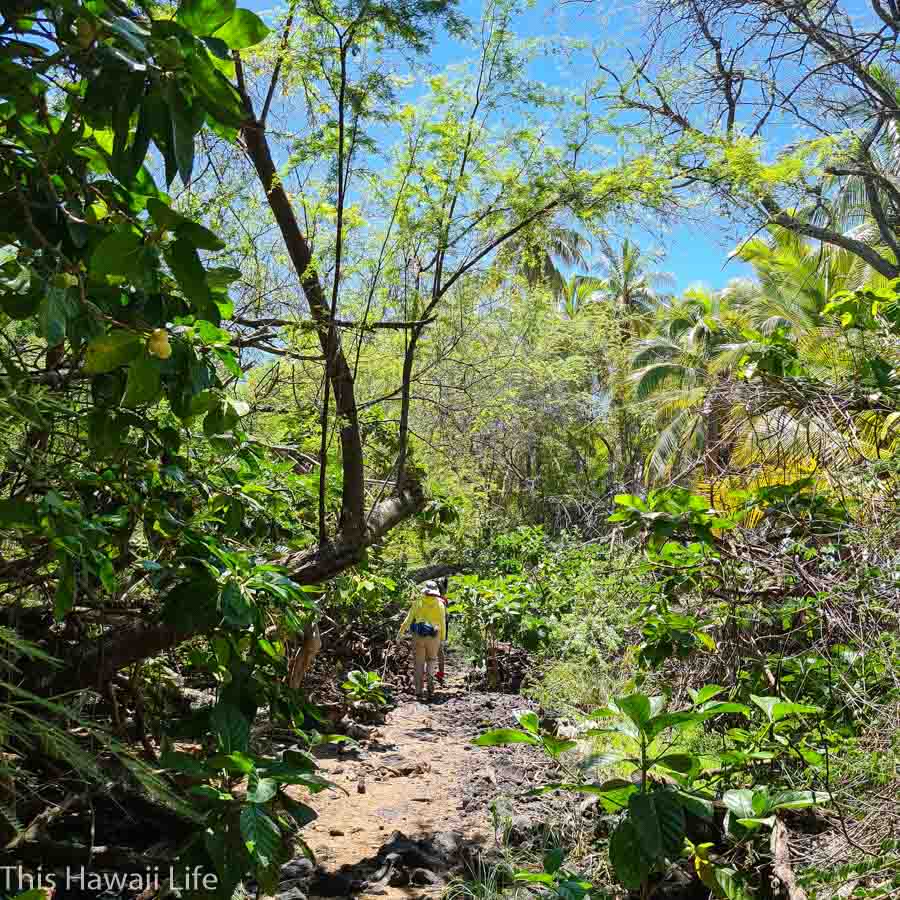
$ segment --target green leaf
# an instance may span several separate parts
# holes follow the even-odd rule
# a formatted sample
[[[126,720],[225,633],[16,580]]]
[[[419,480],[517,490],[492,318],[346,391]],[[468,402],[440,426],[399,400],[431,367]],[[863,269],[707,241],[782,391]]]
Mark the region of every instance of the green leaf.
[[[661,767],[676,772],[684,774],[691,772],[695,764],[695,757],[690,754],[684,753],[671,753],[653,760],[652,765]]]
[[[229,579],[222,591],[222,612],[226,623],[238,628],[246,628],[254,623],[253,609],[237,582]]]
[[[109,333],[96,338],[89,343],[86,352],[84,369],[87,374],[98,374],[108,372],[130,362],[140,353],[143,342],[141,336],[133,332],[124,330],[114,330]]]
[[[281,834],[277,825],[261,806],[255,805],[248,805],[241,811],[240,820],[240,830],[246,846],[254,860],[264,867],[271,865],[276,862],[281,848]]]
[[[770,808],[774,810],[783,809],[802,809],[824,804],[830,802],[830,796],[827,792],[804,791],[784,791],[775,795],[771,801]]]
[[[653,795],[644,793],[635,793],[629,799],[628,811],[630,819],[633,823],[639,842],[640,850],[648,859],[655,860],[663,856],[663,840]]]
[[[560,900],[583,900],[595,886],[590,882],[571,879],[567,879],[559,882],[556,889],[556,893]]]
[[[176,21],[197,36],[210,35],[231,18],[235,11],[236,4],[235,0],[180,0],[176,16]]]
[[[256,771],[256,765],[253,759],[240,751],[235,751],[227,754],[217,754],[209,759],[209,765],[216,770],[224,770],[230,773],[238,775],[249,775]]]
[[[637,693],[622,697],[616,697],[615,704],[618,709],[631,720],[640,731],[644,731],[644,726],[651,717],[651,705],[650,698],[642,694]]]
[[[76,589],[74,568],[70,560],[66,557],[61,564],[54,600],[54,616],[57,621],[64,619],[74,606]]]
[[[319,817],[316,811],[307,805],[293,799],[285,794],[282,794],[279,801],[284,809],[292,818],[297,826],[302,828],[314,821]]]
[[[217,320],[214,302],[212,303],[206,280],[206,275],[195,246],[189,239],[180,237],[166,250],[166,258],[184,294],[191,302],[199,318],[212,320],[214,315]]]
[[[716,867],[713,872],[713,877],[723,896],[728,900],[752,900],[753,894],[745,885],[735,870],[727,868],[722,868]]]
[[[753,818],[756,813],[753,802],[754,792],[748,789],[734,789],[726,792],[722,798],[725,805],[737,818]]]
[[[122,402],[124,406],[132,408],[140,406],[155,404],[161,396],[161,364],[159,360],[145,352],[132,361],[128,369],[126,391]]]
[[[684,808],[676,792],[668,790],[658,790],[651,794],[656,812],[662,838],[663,852],[667,858],[674,859],[680,855],[684,846],[686,823]]]
[[[716,701],[704,704],[699,711],[703,714],[704,719],[717,715],[728,713],[739,714],[746,716],[750,716],[750,709],[746,705],[738,703],[723,701]]]
[[[109,275],[120,276],[134,280],[139,280],[143,274],[144,247],[141,235],[130,229],[115,231],[102,240],[94,250],[91,259],[91,276],[104,276]]]
[[[545,751],[551,756],[555,758],[577,746],[577,741],[562,739],[549,735],[544,735],[541,739],[541,743]]]
[[[112,453],[120,447],[129,430],[129,421],[123,416],[118,415],[107,409],[94,409],[87,416],[89,443],[95,450],[104,455]]]
[[[173,90],[169,93],[179,99],[170,101],[170,111],[172,123],[174,153],[179,175],[184,186],[190,185],[194,165],[195,137],[199,129],[186,104],[177,91]]]
[[[686,711],[679,711],[681,712],[670,713],[659,715],[652,718],[646,725],[646,732],[648,737],[652,738],[669,728],[681,728],[687,725],[699,723],[705,720],[702,713]]]
[[[235,751],[246,752],[249,740],[250,724],[236,707],[229,704],[218,703],[214,708],[210,716],[210,727],[219,739],[219,747],[222,752],[228,754]]]
[[[279,660],[283,658],[283,654],[279,653],[271,642],[265,638],[258,638],[258,646],[270,657],[275,660]]]
[[[245,798],[250,802],[260,804],[266,803],[274,797],[278,789],[278,782],[272,779],[266,778],[257,778],[251,777],[249,789]]]
[[[245,9],[238,9],[227,22],[215,31],[214,36],[222,40],[233,50],[239,50],[254,46],[262,42],[271,31],[257,14]]]
[[[207,777],[215,771],[202,758],[182,751],[167,751],[161,755],[159,762],[160,767],[169,770],[194,776]]]
[[[685,811],[705,820],[712,820],[714,812],[713,800],[682,791],[676,791],[675,795]]]
[[[798,715],[813,714],[821,712],[819,707],[788,702],[776,697],[766,697],[751,695],[751,701],[763,710],[769,722],[777,722],[792,715]]]
[[[486,732],[471,742],[478,746],[497,746],[517,743],[540,744],[540,740],[536,735],[516,729],[508,728],[501,728]]]
[[[617,827],[610,837],[609,846],[609,858],[615,874],[619,881],[630,890],[638,891],[654,867],[654,860],[646,857],[642,851],[642,843],[635,824],[630,818],[625,818]]]
[[[47,295],[39,304],[39,325],[41,333],[51,347],[56,346],[63,341],[66,335],[69,321],[77,312],[77,303],[69,296],[69,292],[63,288],[52,286],[48,290]]]
[[[514,879],[519,882],[541,884],[548,886],[555,886],[556,880],[553,875],[545,872],[535,873],[522,871],[522,872],[515,872]]]
[[[197,48],[190,58],[189,63],[194,86],[200,93],[210,115],[227,124],[239,127],[247,115],[239,94],[223,75],[214,66],[208,53]]]
[[[561,868],[565,855],[563,849],[559,848],[554,848],[545,853],[543,861],[544,871],[551,874],[556,872]]]
[[[695,705],[700,705],[712,699],[726,689],[722,686],[711,684],[703,687],[696,691],[691,691],[691,696]]]
[[[521,710],[517,710],[514,715],[520,726],[526,731],[533,734],[537,734],[539,727],[539,720],[537,714],[531,711]]]
[[[229,287],[231,283],[240,279],[242,273],[239,269],[232,267],[219,267],[207,269],[207,280],[209,287],[213,290],[225,290]],[[199,244],[196,246],[203,246]]]

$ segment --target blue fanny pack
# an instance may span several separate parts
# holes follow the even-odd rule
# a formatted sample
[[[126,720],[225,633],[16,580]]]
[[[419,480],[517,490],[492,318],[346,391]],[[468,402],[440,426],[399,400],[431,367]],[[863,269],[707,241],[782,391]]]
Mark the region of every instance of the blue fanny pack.
[[[437,636],[438,630],[431,623],[415,622],[410,627],[410,631],[414,634],[423,637],[432,637]]]

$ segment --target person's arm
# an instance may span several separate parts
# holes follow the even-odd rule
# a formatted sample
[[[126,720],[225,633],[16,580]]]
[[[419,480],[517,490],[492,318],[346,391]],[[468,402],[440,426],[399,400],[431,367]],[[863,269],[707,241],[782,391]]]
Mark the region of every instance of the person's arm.
[[[398,636],[398,640],[402,638],[403,634],[406,632],[412,621],[413,615],[415,608],[415,604],[412,604],[405,619],[404,620],[399,629]]]
[[[447,631],[446,626],[446,606],[444,598],[440,598],[439,603],[440,614],[439,621],[439,640],[442,642],[446,640],[446,635]]]

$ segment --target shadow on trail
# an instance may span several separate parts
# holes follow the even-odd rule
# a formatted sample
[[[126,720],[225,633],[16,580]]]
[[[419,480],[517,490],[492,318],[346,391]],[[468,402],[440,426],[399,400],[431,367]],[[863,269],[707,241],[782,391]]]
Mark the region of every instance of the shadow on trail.
[[[328,897],[351,896],[358,894],[375,895],[391,893],[406,893],[403,889],[414,889],[417,895],[429,888],[439,889],[454,877],[467,877],[478,871],[484,846],[480,841],[466,840],[460,832],[449,831],[424,833],[416,837],[410,837],[399,831],[394,831],[375,853],[352,863],[344,865],[334,872],[318,872],[308,887],[309,897]]]

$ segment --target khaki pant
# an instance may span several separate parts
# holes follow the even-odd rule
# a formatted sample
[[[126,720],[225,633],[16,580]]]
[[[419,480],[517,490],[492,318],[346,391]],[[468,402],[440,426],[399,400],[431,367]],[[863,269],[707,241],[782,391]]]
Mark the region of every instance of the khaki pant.
[[[438,637],[426,637],[414,635],[414,646],[415,660],[414,664],[415,684],[415,691],[417,695],[421,695],[423,691],[424,676],[427,668],[427,683],[429,696],[434,692],[434,674],[440,648],[440,641]]]

